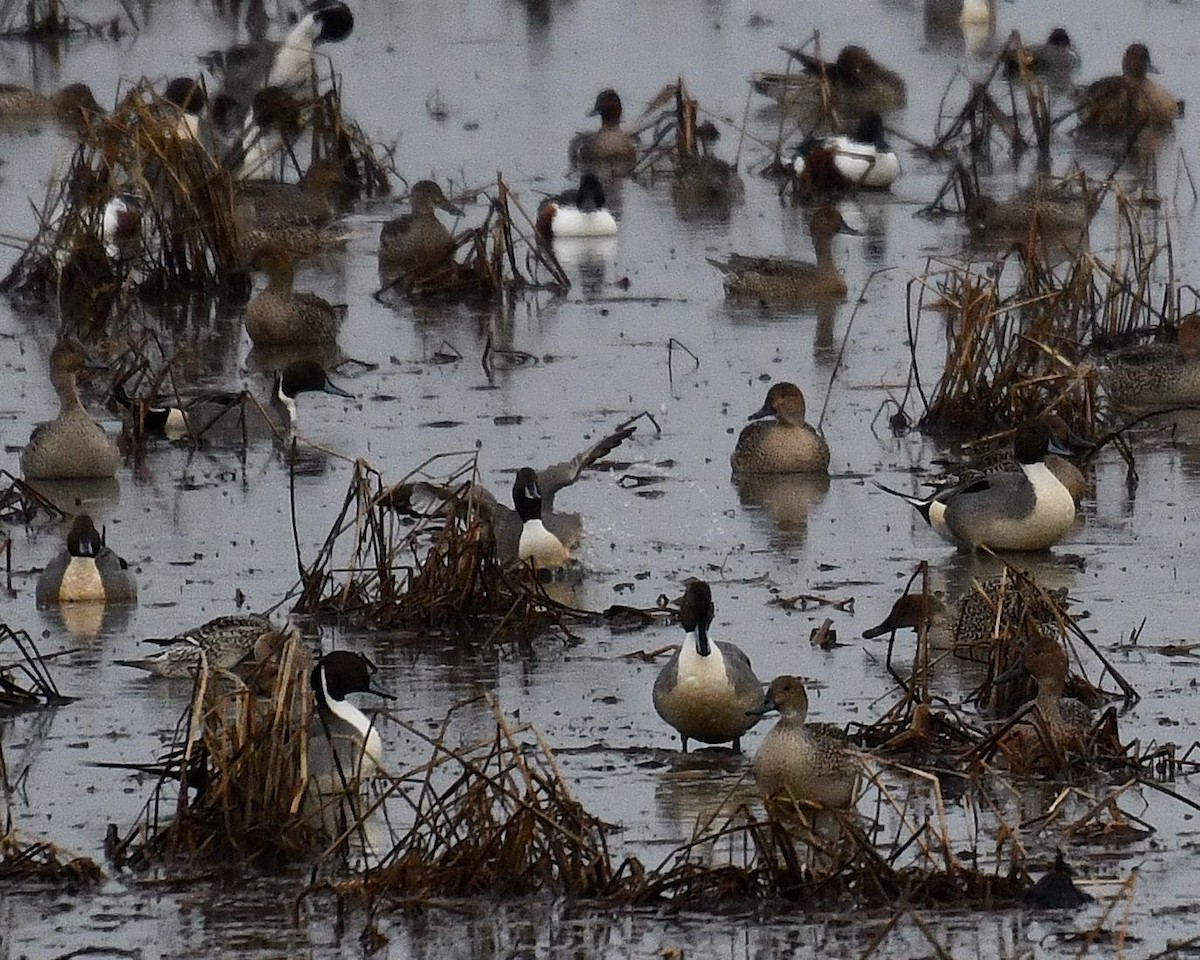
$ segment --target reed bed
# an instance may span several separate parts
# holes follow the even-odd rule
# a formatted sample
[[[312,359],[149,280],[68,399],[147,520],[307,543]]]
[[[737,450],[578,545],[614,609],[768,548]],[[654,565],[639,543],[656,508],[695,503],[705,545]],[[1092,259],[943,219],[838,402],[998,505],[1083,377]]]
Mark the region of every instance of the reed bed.
[[[82,35],[92,38],[118,39],[131,31],[136,32],[139,28],[138,21],[129,6],[122,3],[124,17],[115,16],[105,22],[92,22],[83,19],[72,12],[71,5],[63,0],[28,0],[22,4],[15,0],[5,0],[0,6],[0,39],[13,39],[40,42],[52,42],[75,35]]]
[[[0,836],[0,883],[9,882],[23,884],[36,883],[65,888],[71,893],[95,887],[104,879],[103,871],[96,862],[84,856],[76,856],[52,843],[21,838],[15,831],[10,829]]]

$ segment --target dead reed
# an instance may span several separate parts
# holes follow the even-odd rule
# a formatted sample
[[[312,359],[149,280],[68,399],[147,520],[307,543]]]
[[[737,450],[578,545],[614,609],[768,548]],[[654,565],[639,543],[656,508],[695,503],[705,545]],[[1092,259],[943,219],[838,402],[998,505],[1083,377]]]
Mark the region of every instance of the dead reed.
[[[16,659],[0,665],[0,715],[20,711],[70,702],[71,698],[63,695],[58,689],[45,660],[33,639],[23,630],[15,630],[5,623],[0,622],[0,650],[9,647],[15,648]]]
[[[50,842],[24,839],[9,828],[0,838],[0,882],[33,883],[47,884],[76,891],[96,886],[105,878],[100,866],[89,858],[73,855]]]
[[[67,516],[59,507],[22,479],[14,476],[5,470],[0,470],[0,521],[12,525],[27,525],[39,517],[55,520],[62,520]]]

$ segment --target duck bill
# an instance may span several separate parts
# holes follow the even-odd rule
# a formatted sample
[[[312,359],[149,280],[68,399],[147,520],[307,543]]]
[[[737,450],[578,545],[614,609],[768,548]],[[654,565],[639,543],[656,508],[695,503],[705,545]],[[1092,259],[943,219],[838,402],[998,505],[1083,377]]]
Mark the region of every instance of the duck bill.
[[[366,692],[390,701],[396,701],[396,696],[385,691],[372,687],[368,687]]]
[[[1062,457],[1071,457],[1074,452],[1069,446],[1062,443],[1056,438],[1051,435],[1047,448],[1047,453],[1056,455]]]
[[[773,416],[773,412],[768,401],[762,407],[747,417],[747,421],[751,421],[768,417]]]
[[[356,397],[351,393],[338,386],[327,378],[322,388],[322,392],[343,398],[352,400]]]
[[[862,636],[865,639],[874,639],[888,633],[894,630],[890,616],[878,625],[863,631]]]
[[[443,198],[438,204],[439,208],[455,216],[463,216],[463,209],[449,200],[449,199]]]

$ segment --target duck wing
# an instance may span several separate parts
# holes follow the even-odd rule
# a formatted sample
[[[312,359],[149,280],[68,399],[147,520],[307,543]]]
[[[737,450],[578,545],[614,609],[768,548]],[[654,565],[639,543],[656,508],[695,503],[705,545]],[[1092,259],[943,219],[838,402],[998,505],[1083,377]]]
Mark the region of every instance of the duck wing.
[[[574,483],[585,469],[601,459],[618,447],[636,431],[636,425],[624,425],[588,446],[569,460],[548,466],[537,473],[543,500],[543,509],[548,512],[552,510],[554,498],[557,491]]]

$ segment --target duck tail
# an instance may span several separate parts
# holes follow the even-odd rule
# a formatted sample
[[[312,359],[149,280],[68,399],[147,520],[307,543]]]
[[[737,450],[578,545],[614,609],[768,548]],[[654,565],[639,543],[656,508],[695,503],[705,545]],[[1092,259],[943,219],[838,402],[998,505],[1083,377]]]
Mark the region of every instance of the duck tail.
[[[921,515],[927,524],[931,524],[930,511],[935,497],[922,498],[907,494],[882,484],[877,480],[872,480],[873,484],[884,492],[899,498],[913,506]]]

